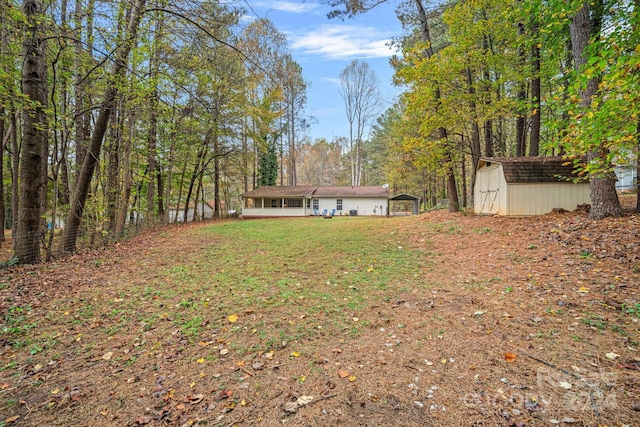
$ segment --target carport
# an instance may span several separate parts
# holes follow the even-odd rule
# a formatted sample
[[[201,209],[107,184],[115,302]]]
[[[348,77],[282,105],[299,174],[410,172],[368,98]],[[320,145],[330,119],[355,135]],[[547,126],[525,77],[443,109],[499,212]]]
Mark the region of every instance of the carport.
[[[394,196],[388,198],[388,211],[390,216],[410,215],[419,213],[420,198],[406,193],[401,193]]]

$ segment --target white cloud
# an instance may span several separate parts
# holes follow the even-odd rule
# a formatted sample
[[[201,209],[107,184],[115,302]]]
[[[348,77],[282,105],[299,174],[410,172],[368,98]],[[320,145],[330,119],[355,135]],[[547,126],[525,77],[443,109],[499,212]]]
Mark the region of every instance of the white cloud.
[[[288,33],[287,35],[292,49],[304,55],[318,56],[324,59],[337,60],[359,58],[370,58],[389,57],[393,52],[388,45],[391,35],[373,27],[366,27],[351,25],[321,25],[315,29],[302,34]]]
[[[270,1],[268,2],[260,2],[252,3],[256,6],[265,8],[271,10],[296,14],[312,12],[318,8],[318,4],[306,3],[302,3],[286,1]]]
[[[341,82],[339,78],[321,77],[321,81],[326,82],[328,83],[336,86],[339,87],[341,86]]]

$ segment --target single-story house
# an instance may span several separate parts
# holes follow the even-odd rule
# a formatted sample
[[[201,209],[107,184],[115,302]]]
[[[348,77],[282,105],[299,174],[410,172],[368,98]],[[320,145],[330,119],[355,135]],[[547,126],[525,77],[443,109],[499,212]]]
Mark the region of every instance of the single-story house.
[[[251,217],[295,217],[326,214],[341,215],[349,215],[386,216],[388,212],[387,196],[389,188],[382,186],[301,186],[263,186],[241,195],[243,202],[242,216],[246,218]]]
[[[195,204],[190,204],[187,215],[187,222],[192,222],[197,211],[197,217],[199,220],[205,219],[212,219],[214,209],[208,202],[200,201]],[[169,207],[169,222],[185,222],[184,217],[184,207]],[[198,209],[195,212],[194,205]],[[177,219],[175,218],[177,213]]]
[[[587,179],[579,179],[572,162],[560,157],[541,157],[485,157],[480,159],[478,164],[474,189],[474,211],[478,214],[489,214],[511,216],[529,216],[546,214],[554,209],[575,210],[580,204],[590,204],[590,187]]]

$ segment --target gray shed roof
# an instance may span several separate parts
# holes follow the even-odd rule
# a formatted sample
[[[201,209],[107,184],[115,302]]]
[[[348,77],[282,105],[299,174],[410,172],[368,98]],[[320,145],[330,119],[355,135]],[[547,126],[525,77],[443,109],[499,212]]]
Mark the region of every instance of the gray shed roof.
[[[396,195],[389,197],[389,200],[394,201],[413,201],[420,200],[420,197],[410,195],[406,193],[401,193]]]
[[[502,165],[505,179],[507,183],[525,183],[548,182],[565,182],[579,178],[584,181],[586,178],[579,176],[576,171],[573,161],[562,157],[540,156],[536,157],[481,157],[477,169],[494,163],[498,163]]]

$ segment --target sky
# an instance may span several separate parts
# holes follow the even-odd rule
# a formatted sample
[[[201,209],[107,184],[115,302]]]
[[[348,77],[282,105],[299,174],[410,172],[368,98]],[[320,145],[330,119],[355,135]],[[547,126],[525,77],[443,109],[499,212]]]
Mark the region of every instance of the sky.
[[[339,74],[354,59],[367,61],[381,83],[379,88],[385,103],[381,113],[392,103],[399,90],[392,85],[393,70],[389,64],[389,59],[394,52],[389,45],[390,40],[401,35],[401,28],[394,11],[394,2],[387,2],[364,14],[352,19],[328,19],[326,15],[330,8],[312,1],[291,0],[285,1],[247,0],[247,9],[255,16],[269,18],[281,32],[286,35],[293,58],[302,67],[304,79],[310,84],[307,90],[307,114],[314,118],[308,133],[312,140],[323,137],[330,141],[335,137],[349,135],[349,126],[345,112],[344,101],[340,95],[340,85]]]

